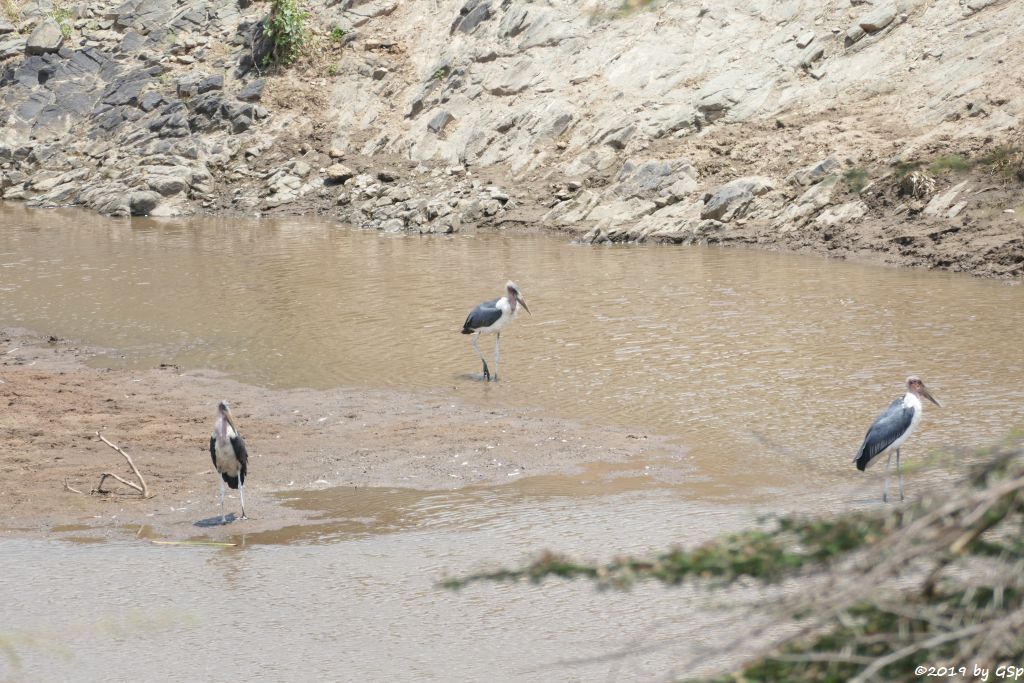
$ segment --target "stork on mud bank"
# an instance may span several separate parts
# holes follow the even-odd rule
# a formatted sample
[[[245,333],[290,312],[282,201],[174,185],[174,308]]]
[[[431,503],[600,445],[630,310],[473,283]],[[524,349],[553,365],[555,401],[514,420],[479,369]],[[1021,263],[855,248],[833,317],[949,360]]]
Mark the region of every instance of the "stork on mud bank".
[[[246,477],[248,456],[243,438],[238,434],[227,401],[221,401],[218,405],[214,429],[210,439],[210,453],[215,469],[220,476],[221,523],[227,523],[224,511],[225,483],[231,488],[239,491],[242,519],[246,519],[244,507],[244,482]]]
[[[864,471],[888,448],[889,454],[886,465],[883,493],[883,502],[888,502],[888,474],[892,456],[892,449],[895,449],[900,496],[900,501],[904,499],[903,483],[900,468],[900,448],[914,430],[920,421],[923,410],[921,398],[926,398],[937,406],[941,407],[940,403],[933,397],[920,378],[912,376],[907,379],[907,393],[901,398],[895,399],[884,412],[879,415],[866,433],[864,440],[854,460],[858,470]]]
[[[471,310],[465,321],[462,330],[462,334],[473,334],[472,344],[480,357],[483,364],[483,375],[485,380],[492,379],[487,363],[478,345],[478,338],[481,333],[496,333],[496,340],[493,381],[497,381],[500,355],[500,331],[511,322],[517,314],[519,304],[532,316],[525,300],[522,296],[516,283],[509,280],[506,284],[506,296],[481,303]]]

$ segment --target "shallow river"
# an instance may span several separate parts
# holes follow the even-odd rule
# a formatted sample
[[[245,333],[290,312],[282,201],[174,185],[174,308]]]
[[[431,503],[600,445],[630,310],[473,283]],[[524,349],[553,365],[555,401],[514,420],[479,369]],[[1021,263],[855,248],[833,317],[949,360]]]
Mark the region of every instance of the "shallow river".
[[[519,559],[542,546],[599,558],[619,549],[641,552],[707,537],[750,520],[755,512],[740,505],[746,485],[769,483],[778,501],[801,495],[829,507],[822,485],[840,482],[869,422],[902,388],[907,374],[920,373],[944,407],[929,406],[922,429],[905,451],[909,458],[989,442],[1024,422],[1023,286],[970,278],[736,249],[574,246],[549,236],[486,234],[422,237],[354,231],[311,220],[110,221],[79,212],[33,212],[0,207],[0,321],[110,349],[94,363],[148,368],[163,363],[220,370],[246,382],[273,387],[380,387],[443,390],[472,403],[518,407],[661,434],[683,446],[700,476],[733,495],[696,501],[658,488],[590,495],[539,496],[515,489],[484,495],[416,495],[395,503],[396,521],[378,534],[315,536],[299,545],[279,546],[269,537],[240,550],[155,547],[141,542],[92,545],[9,539],[0,542],[4,626],[0,626],[0,676],[6,635],[23,661],[12,677],[97,679],[137,680],[144,671],[182,680],[305,674],[369,680],[506,680],[650,679],[669,670],[695,642],[681,605],[653,586],[627,596],[595,593],[584,584],[476,588],[453,596],[433,589],[438,576],[496,559]],[[481,383],[479,360],[459,328],[472,304],[500,295],[506,278],[516,279],[534,314],[521,316],[503,337],[500,383]],[[674,629],[669,647],[622,662],[576,660],[613,653],[647,631],[651,619],[669,619]],[[485,336],[482,347],[490,359],[494,340]]]

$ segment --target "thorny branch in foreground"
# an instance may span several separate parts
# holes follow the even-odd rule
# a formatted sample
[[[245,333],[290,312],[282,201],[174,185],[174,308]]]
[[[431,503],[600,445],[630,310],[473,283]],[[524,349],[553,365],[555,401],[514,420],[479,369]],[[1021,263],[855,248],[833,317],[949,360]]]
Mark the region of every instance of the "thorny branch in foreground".
[[[975,662],[994,667],[1004,662],[1019,666],[1024,659],[1024,439],[1019,435],[1004,445],[978,453],[979,465],[957,485],[948,485],[907,506],[812,519],[782,518],[771,529],[744,531],[689,550],[676,549],[652,559],[623,557],[601,566],[583,563],[549,552],[525,567],[478,574],[443,582],[447,588],[460,588],[476,581],[542,580],[548,577],[589,578],[603,587],[625,588],[638,581],[652,579],[671,585],[696,580],[718,588],[742,578],[768,583],[785,579],[820,580],[823,588],[783,599],[778,608],[797,628],[773,639],[761,655],[739,671],[718,676],[714,681],[918,681],[915,666],[939,663],[967,670],[969,679]]]

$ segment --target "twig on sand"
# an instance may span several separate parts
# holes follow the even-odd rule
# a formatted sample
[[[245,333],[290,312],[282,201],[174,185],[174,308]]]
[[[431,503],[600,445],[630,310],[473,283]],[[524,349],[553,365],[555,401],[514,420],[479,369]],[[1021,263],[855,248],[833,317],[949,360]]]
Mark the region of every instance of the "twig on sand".
[[[117,475],[109,472],[103,473],[97,486],[93,489],[93,493],[109,493],[101,487],[108,476],[134,489],[140,493],[144,499],[152,497],[147,485],[143,477],[131,458],[123,449],[106,439],[98,430],[95,435],[102,441],[113,449],[120,453],[126,460],[138,480],[138,484],[128,481]]]
[[[83,495],[85,495],[84,492],[73,487],[68,483],[68,479],[69,478],[65,477],[63,483],[64,490],[67,491]]]

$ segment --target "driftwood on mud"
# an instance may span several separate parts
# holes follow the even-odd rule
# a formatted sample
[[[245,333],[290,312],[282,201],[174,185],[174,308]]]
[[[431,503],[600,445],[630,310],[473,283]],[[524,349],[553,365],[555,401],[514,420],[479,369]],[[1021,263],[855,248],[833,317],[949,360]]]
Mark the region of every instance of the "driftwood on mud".
[[[131,482],[123,478],[116,474],[109,472],[102,473],[99,483],[92,489],[91,493],[97,494],[108,494],[113,492],[103,489],[103,485],[107,478],[112,478],[135,490],[144,498],[151,498],[152,496],[142,475],[130,456],[125,451],[115,444],[106,439],[98,430],[95,435],[104,443],[119,453],[124,457],[138,481],[138,483]],[[65,481],[65,488],[69,490],[75,490],[70,488]]]

